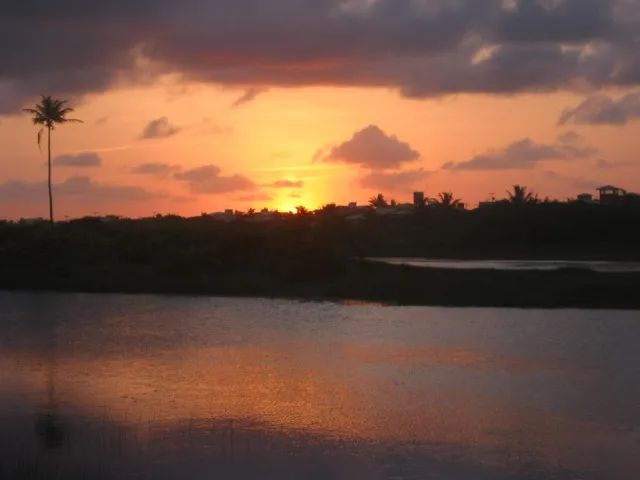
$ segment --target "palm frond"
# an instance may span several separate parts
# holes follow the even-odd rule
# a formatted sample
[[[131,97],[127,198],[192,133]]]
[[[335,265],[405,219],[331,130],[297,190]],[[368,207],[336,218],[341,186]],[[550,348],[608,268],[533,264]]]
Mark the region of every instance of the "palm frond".
[[[70,107],[65,107],[67,100],[55,99],[51,96],[41,95],[41,100],[31,108],[25,108],[23,111],[32,115],[32,124],[42,126],[37,134],[37,141],[39,149],[41,149],[42,136],[45,128],[53,130],[57,124],[72,123],[81,123],[81,120],[72,118],[65,117],[75,110]]]
[[[42,128],[38,131],[37,136],[37,140],[38,146],[41,152],[41,142],[42,136],[44,129],[45,128]]]
[[[35,125],[45,125],[49,128],[54,128],[56,124],[71,123],[79,123],[83,121],[77,119],[67,118],[68,114],[72,113],[74,109],[70,107],[66,107],[67,100],[55,99],[50,96],[41,95],[41,101],[32,108],[26,108],[23,111],[32,115],[32,120]]]

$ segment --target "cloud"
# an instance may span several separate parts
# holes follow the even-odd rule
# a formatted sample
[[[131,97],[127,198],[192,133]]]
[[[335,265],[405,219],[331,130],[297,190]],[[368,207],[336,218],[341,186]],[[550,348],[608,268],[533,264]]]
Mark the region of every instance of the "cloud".
[[[214,120],[208,117],[203,118],[201,131],[206,134],[221,135],[229,135],[234,133],[234,129],[230,126],[226,126],[217,124]]]
[[[595,181],[573,176],[561,174],[553,171],[544,171],[543,173],[544,177],[548,180],[558,181],[572,188],[588,190],[593,190],[602,185],[602,183]]]
[[[303,181],[294,181],[286,179],[278,180],[272,183],[264,185],[268,187],[281,189],[288,188],[301,188],[305,185]]]
[[[449,162],[442,167],[446,170],[495,170],[518,169],[531,169],[540,162],[550,160],[570,160],[592,156],[597,151],[591,147],[579,147],[568,144],[538,144],[527,138],[515,142],[500,150],[494,150],[475,156],[469,160],[458,163]]]
[[[362,178],[360,182],[363,187],[373,189],[378,189],[382,191],[401,191],[418,185],[425,181],[432,173],[423,169],[412,170],[396,172],[372,172]]]
[[[246,90],[242,95],[233,102],[232,106],[235,108],[239,107],[254,100],[258,96],[267,91],[265,88],[261,88],[251,87]]]
[[[573,131],[568,131],[561,134],[557,136],[557,141],[562,144],[568,144],[568,145],[580,143],[584,137],[581,135]]]
[[[91,152],[85,152],[73,155],[73,154],[60,155],[54,158],[52,165],[68,167],[99,167],[102,163],[102,159],[98,154]]]
[[[615,167],[615,164],[606,160],[601,158],[596,160],[596,164],[595,164],[597,168],[606,170],[611,169]]]
[[[0,20],[0,58],[4,59],[0,80],[0,111],[13,112],[44,90],[66,98],[102,91],[123,83],[145,84],[162,73],[175,73],[188,80],[259,90],[271,86],[335,85],[389,87],[414,98],[457,93],[505,93],[626,87],[640,84],[640,57],[637,53],[640,7],[638,0],[438,0],[420,1],[398,0],[269,0],[187,0],[180,2],[168,0],[111,0],[107,2],[80,2],[76,0],[63,0],[56,2],[26,1],[3,4]]]
[[[623,96],[617,100],[610,97],[604,94],[596,94],[585,99],[582,103],[575,107],[566,109],[562,114],[559,120],[560,125],[572,124],[595,125],[623,125],[633,120],[640,119],[640,91],[636,91]]]
[[[175,171],[181,168],[178,166],[165,163],[155,162],[151,162],[138,165],[132,168],[132,173],[137,174],[143,175],[160,176],[166,176]]]
[[[372,169],[395,169],[406,163],[417,161],[421,155],[408,144],[399,140],[395,136],[385,134],[378,126],[371,125],[355,133],[351,139],[330,149],[327,155],[317,154],[316,159],[326,162],[339,162],[358,165]]]
[[[623,161],[615,162],[611,162],[605,159],[601,158],[596,160],[595,165],[597,168],[605,170],[610,170],[633,165],[633,162]]]
[[[150,192],[140,187],[133,186],[105,184],[96,182],[85,176],[73,176],[62,182],[54,185],[53,189],[55,197],[69,198],[85,202],[142,202],[163,196],[162,194]],[[13,201],[32,202],[41,201],[45,198],[47,187],[46,182],[35,182],[10,181],[0,184],[0,199],[4,201]]]
[[[212,165],[205,165],[193,169],[175,173],[174,178],[179,181],[185,182],[193,193],[204,194],[220,194],[241,191],[246,191],[253,190],[257,188],[256,184],[248,178],[242,175],[237,174],[229,176],[223,176],[219,167]]]
[[[172,136],[179,132],[181,130],[179,128],[172,125],[169,121],[167,117],[163,117],[150,121],[146,126],[141,136],[142,139],[147,139],[164,138]]]

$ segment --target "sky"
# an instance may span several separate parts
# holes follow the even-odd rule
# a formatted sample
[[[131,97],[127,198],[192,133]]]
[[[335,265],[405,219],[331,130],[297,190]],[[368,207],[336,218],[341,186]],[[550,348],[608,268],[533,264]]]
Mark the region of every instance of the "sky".
[[[400,202],[411,201],[413,191],[424,191],[429,198],[448,190],[471,206],[486,199],[504,197],[512,184],[524,184],[543,197],[565,200],[609,182],[632,191],[640,191],[640,0],[181,0],[119,0],[88,2],[80,0],[20,0],[0,7],[0,219],[47,216],[46,149],[37,148],[36,129],[22,109],[34,105],[42,93],[67,100],[83,123],[62,125],[52,135],[54,200],[57,218],[112,214],[135,217],[170,213],[188,215],[232,209],[292,209],[299,204],[313,209],[327,203],[365,202],[379,192]]]

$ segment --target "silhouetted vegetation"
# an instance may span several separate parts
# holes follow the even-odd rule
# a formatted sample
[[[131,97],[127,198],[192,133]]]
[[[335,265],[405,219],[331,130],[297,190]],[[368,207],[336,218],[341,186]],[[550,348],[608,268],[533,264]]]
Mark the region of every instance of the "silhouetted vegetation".
[[[440,192],[437,198],[433,200],[433,204],[441,207],[450,208],[457,208],[462,205],[462,201],[454,197],[453,193],[449,192]]]
[[[587,271],[535,272],[446,271],[372,264],[365,257],[532,258],[640,260],[640,208],[557,202],[521,203],[500,202],[473,211],[433,206],[411,210],[402,215],[380,215],[373,209],[353,209],[329,205],[317,211],[291,214],[234,214],[222,221],[207,215],[188,219],[175,216],[161,216],[146,219],[86,218],[57,224],[52,230],[46,223],[8,222],[0,223],[0,287],[97,291],[161,292],[363,299],[405,303],[467,305],[576,306],[640,307],[636,293],[639,274],[598,274]]]
[[[376,208],[381,208],[389,206],[389,204],[385,198],[383,194],[380,193],[375,196],[370,198],[369,201],[369,205]]]
[[[532,192],[530,192],[526,186],[514,185],[512,192],[507,192],[509,201],[515,205],[534,204],[539,202],[537,195]]]
[[[81,120],[69,118],[66,116],[73,112],[74,108],[66,107],[67,101],[63,100],[55,99],[50,96],[43,95],[40,102],[32,108],[24,109],[25,112],[31,114],[33,124],[41,127],[37,134],[37,142],[39,147],[45,128],[47,132],[48,162],[48,184],[49,206],[49,216],[51,225],[54,221],[53,212],[52,182],[51,165],[51,133],[56,126],[71,122],[81,122]]]

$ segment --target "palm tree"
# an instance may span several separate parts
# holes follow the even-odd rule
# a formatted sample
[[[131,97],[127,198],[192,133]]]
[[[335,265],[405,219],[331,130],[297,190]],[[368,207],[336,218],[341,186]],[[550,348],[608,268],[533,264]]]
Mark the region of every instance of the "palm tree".
[[[461,200],[454,198],[453,192],[442,192],[438,194],[438,198],[434,200],[435,204],[443,207],[452,208],[457,208],[461,204]]]
[[[528,187],[519,185],[514,185],[512,192],[507,191],[509,202],[515,205],[534,204],[539,202],[538,196],[535,193],[528,191]]]
[[[41,126],[37,134],[37,139],[38,145],[40,148],[42,135],[45,129],[47,130],[48,150],[48,182],[49,204],[49,215],[51,224],[54,224],[53,211],[52,184],[51,179],[51,131],[55,129],[56,125],[72,122],[81,122],[81,120],[69,118],[66,116],[73,112],[74,108],[66,107],[67,101],[63,100],[55,99],[50,96],[46,96],[42,95],[41,101],[32,108],[24,109],[25,113],[31,113],[33,124]]]
[[[379,194],[370,198],[369,201],[369,205],[376,208],[381,208],[389,206],[383,194]]]

